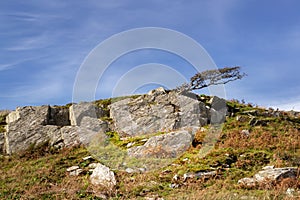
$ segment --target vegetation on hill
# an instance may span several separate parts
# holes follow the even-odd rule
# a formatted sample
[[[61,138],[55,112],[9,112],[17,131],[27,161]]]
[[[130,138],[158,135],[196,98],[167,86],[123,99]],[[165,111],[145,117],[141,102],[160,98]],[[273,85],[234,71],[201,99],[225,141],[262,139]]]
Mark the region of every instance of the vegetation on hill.
[[[227,102],[229,114],[222,128],[222,132],[213,150],[203,158],[198,156],[208,127],[197,132],[193,144],[187,152],[171,164],[159,170],[142,173],[131,173],[115,170],[117,181],[117,187],[108,191],[104,188],[94,186],[90,184],[89,179],[88,162],[81,159],[91,154],[84,147],[80,146],[70,149],[57,150],[49,148],[48,145],[43,145],[37,150],[29,150],[21,154],[8,157],[4,156],[0,157],[0,199],[102,199],[104,195],[111,199],[142,199],[146,197],[171,199],[299,199],[300,180],[299,176],[294,180],[287,180],[280,183],[248,188],[244,188],[238,184],[238,180],[245,177],[250,177],[267,165],[273,165],[277,167],[291,166],[300,167],[300,124],[299,117],[287,112],[283,112],[256,107],[250,104],[244,104],[234,100]],[[71,176],[66,172],[67,168],[74,165],[79,165],[86,171],[78,176]],[[218,172],[210,178],[205,177],[199,178],[195,177],[184,179],[184,174],[189,174],[213,171]],[[114,133],[110,133],[111,140],[120,146],[125,148],[126,144]],[[96,101],[96,105],[106,107],[110,104],[111,100]],[[288,188],[294,188],[296,192],[294,196],[290,196],[285,193]],[[210,98],[202,96],[204,101]]]

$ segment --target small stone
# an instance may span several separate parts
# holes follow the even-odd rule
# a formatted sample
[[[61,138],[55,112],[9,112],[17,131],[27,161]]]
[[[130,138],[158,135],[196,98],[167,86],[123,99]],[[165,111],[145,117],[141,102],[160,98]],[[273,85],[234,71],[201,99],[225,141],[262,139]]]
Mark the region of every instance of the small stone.
[[[256,181],[252,178],[243,178],[239,180],[238,183],[239,184],[249,187],[252,187],[256,185]]]
[[[77,169],[70,172],[71,177],[72,176],[77,176],[84,171],[82,170],[84,169]]]
[[[183,181],[185,181],[189,178],[193,178],[194,176],[194,174],[188,173],[190,174],[185,173],[183,176]]]
[[[131,142],[126,145],[127,149],[128,148],[132,147],[135,143],[136,142]]]
[[[138,168],[138,170],[142,173],[146,172],[147,169],[145,168]]]
[[[250,134],[249,130],[242,130],[241,133],[246,136],[248,137]]]
[[[128,173],[132,173],[136,172],[134,169],[130,168],[126,168],[125,172],[126,171]]]
[[[91,159],[92,160],[93,159],[92,156],[88,156],[83,158],[81,158],[85,161]]]
[[[93,169],[97,167],[98,163],[90,163],[88,166],[88,168]]]
[[[179,184],[173,183],[171,185],[170,183],[170,188],[174,189],[175,188],[179,188]]]
[[[189,160],[189,158],[183,158],[185,159],[181,160],[185,162]]]
[[[293,193],[294,195],[295,189],[293,188],[288,188],[286,192],[287,195],[290,196],[294,196]]]
[[[69,172],[74,171],[80,168],[78,167],[80,166],[73,166],[71,167],[70,167],[66,169],[68,173]]]
[[[195,177],[200,178],[204,178],[205,179],[210,178],[216,175],[218,173],[215,171],[210,171],[208,172],[199,172],[195,174]]]
[[[106,196],[106,195],[99,192],[94,192],[94,195],[99,198],[105,200],[109,198]]]
[[[274,169],[274,165],[270,165],[272,166],[266,166],[262,168],[263,170]]]
[[[178,181],[179,179],[179,177],[176,173],[173,177],[174,182],[175,181]]]

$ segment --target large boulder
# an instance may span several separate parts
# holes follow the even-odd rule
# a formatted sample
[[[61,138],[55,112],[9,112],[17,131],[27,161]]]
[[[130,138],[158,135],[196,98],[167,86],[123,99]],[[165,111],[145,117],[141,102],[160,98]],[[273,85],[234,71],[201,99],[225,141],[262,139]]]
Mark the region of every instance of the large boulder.
[[[8,130],[6,131],[14,130],[18,128],[18,126],[21,126],[25,128],[36,125],[44,125],[48,124],[48,118],[50,111],[50,106],[45,105],[47,106],[37,106],[35,107],[33,106],[19,107],[14,111],[8,114],[6,121],[8,125]]]
[[[152,137],[142,146],[133,147],[129,149],[128,150],[128,154],[130,157],[143,158],[175,158],[179,156],[187,150],[190,146],[192,142],[193,138],[191,134],[187,131],[183,130],[181,131],[177,131],[166,134],[161,135]]]
[[[30,106],[19,108],[9,114],[6,119],[7,124],[6,129],[7,131],[4,135],[3,141],[0,134],[0,145],[5,151],[5,153],[10,154],[24,151],[29,148],[33,148],[49,142],[49,145],[57,147],[72,146],[80,144],[88,145],[98,134],[102,134],[108,130],[108,123],[97,119],[97,114],[91,112],[92,104],[84,104],[84,106],[76,106],[82,109],[81,114],[73,113],[73,123],[81,125],[79,126],[69,126],[71,125],[68,108],[62,107],[38,106],[34,107]]]
[[[28,107],[17,108],[16,111],[12,112],[8,115],[6,119],[7,125],[6,130],[7,128],[6,139],[6,150],[8,154],[18,152],[29,148],[38,145],[42,144],[48,141],[49,137],[48,138],[47,133],[43,127],[48,124],[48,119],[50,107],[48,106],[39,106],[35,107],[31,106],[26,106]]]
[[[110,116],[114,122],[115,130],[123,135],[135,136],[154,133],[161,131],[168,132],[180,128],[188,126],[202,126],[207,124],[208,118],[208,111],[204,104],[198,100],[196,95],[192,93],[179,94],[174,91],[165,91],[161,89],[150,91],[147,95],[143,95],[135,99],[130,98],[119,101],[110,105]]]

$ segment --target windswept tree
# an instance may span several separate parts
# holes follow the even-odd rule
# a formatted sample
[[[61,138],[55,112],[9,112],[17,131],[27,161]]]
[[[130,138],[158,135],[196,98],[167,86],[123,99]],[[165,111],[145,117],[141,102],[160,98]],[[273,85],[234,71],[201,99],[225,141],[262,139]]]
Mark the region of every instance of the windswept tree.
[[[212,70],[208,70],[201,72],[197,73],[190,79],[190,83],[185,83],[177,88],[180,91],[190,91],[200,89],[211,86],[212,85],[226,84],[226,83],[240,79],[247,75],[246,74],[240,72],[241,67],[237,66],[233,67],[226,67],[219,69]]]

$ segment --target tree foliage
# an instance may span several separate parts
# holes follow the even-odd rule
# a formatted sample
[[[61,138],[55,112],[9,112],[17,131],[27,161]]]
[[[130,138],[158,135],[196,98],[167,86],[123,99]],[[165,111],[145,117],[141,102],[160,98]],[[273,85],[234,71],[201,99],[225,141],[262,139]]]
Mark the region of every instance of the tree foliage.
[[[241,67],[237,66],[234,67],[225,67],[220,69],[212,70],[208,70],[201,72],[197,73],[190,79],[190,83],[186,83],[182,85],[178,88],[180,91],[190,91],[200,89],[211,86],[212,85],[226,84],[226,83],[240,79],[247,75],[245,73],[241,73],[240,70]]]

